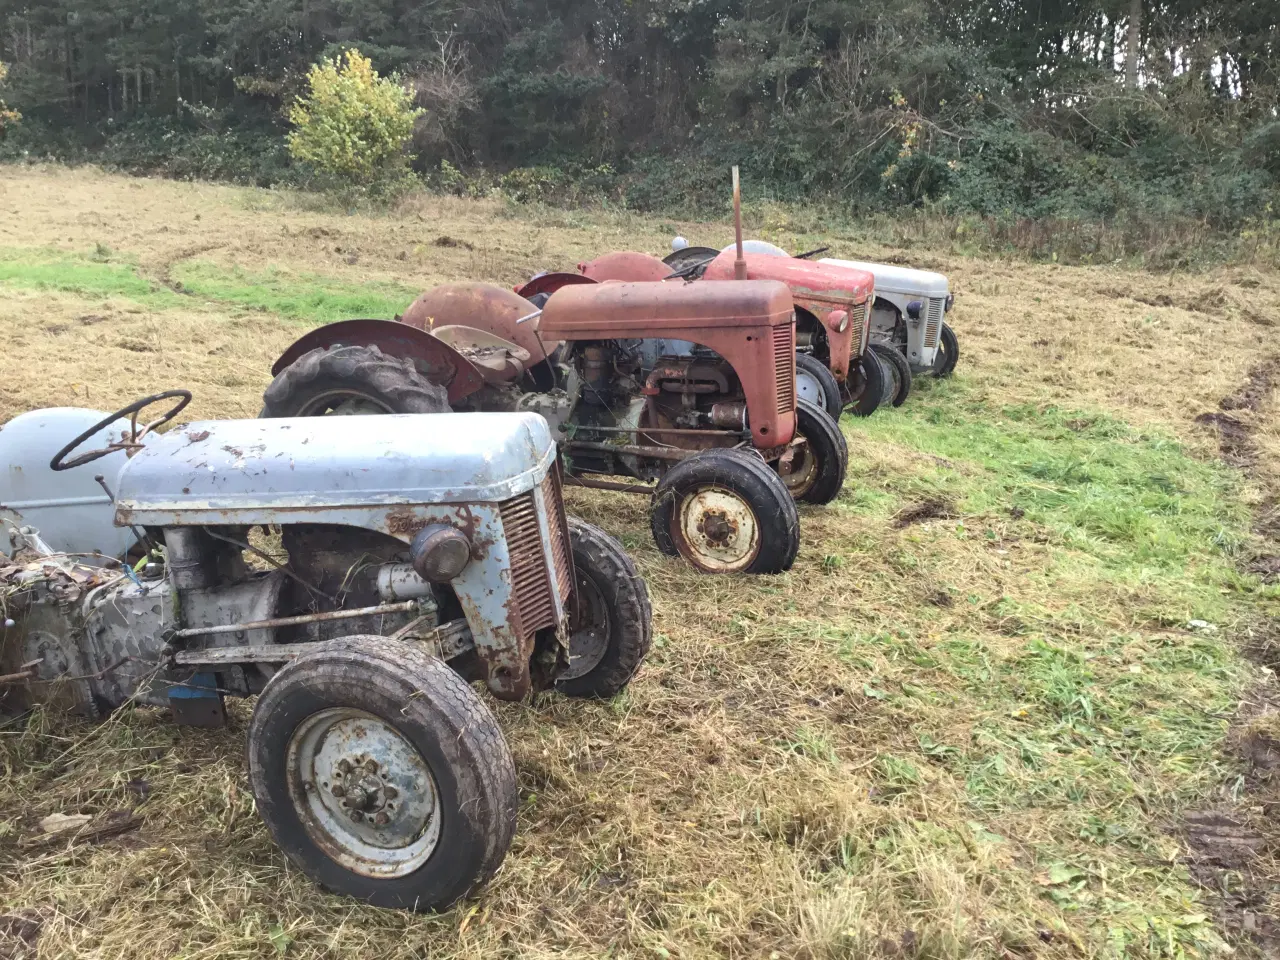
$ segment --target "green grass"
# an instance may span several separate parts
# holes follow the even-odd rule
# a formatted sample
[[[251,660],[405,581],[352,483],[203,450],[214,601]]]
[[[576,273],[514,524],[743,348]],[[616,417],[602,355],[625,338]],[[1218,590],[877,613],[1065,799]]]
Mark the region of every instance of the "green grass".
[[[80,254],[48,249],[30,249],[0,248],[0,285],[8,288],[55,291],[90,297],[121,297],[150,308],[163,309],[179,304],[182,298],[163,286],[141,276],[135,266],[118,258],[110,249],[100,245],[93,253]]]
[[[351,284],[315,275],[272,269],[254,272],[235,267],[228,269],[205,261],[194,261],[176,266],[171,275],[191,294],[222,303],[232,303],[276,314],[285,318],[319,324],[340,320],[359,318],[389,319],[403,312],[421,291],[417,289],[391,282]]]
[[[268,312],[292,320],[315,324],[355,318],[391,318],[402,312],[421,291],[391,282],[350,284],[316,275],[278,270],[250,271],[237,267],[227,268],[203,260],[177,264],[169,274],[178,291],[145,277],[131,257],[100,245],[93,251],[81,254],[43,248],[0,248],[0,285],[14,289],[49,290],[91,297],[120,297],[151,309],[162,310],[204,301]]]

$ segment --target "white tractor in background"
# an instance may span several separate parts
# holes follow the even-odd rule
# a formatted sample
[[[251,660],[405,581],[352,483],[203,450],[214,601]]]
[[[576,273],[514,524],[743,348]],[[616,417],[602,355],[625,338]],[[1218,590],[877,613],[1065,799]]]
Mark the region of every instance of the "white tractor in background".
[[[929,373],[936,377],[947,377],[954,371],[959,355],[958,338],[945,318],[955,303],[946,276],[938,273],[886,264],[823,257],[818,262],[865,271],[875,276],[875,297],[871,318],[871,346],[891,375],[887,380],[884,400],[899,407],[909,394],[913,376]],[[744,252],[790,257],[785,250],[767,241],[751,240],[744,242]],[[696,251],[704,248],[692,248],[682,236],[672,241],[672,251]],[[807,259],[824,252],[825,248],[800,254],[800,258]],[[711,255],[719,251],[705,248]]]

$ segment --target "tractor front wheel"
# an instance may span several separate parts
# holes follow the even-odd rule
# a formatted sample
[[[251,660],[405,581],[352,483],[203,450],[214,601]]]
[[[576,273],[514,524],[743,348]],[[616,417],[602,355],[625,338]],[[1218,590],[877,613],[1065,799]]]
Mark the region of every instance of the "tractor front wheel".
[[[566,696],[582,698],[610,698],[621,691],[640,667],[651,644],[651,609],[646,584],[620,543],[598,527],[574,517],[568,518],[575,578],[574,595],[570,601],[569,666],[555,680],[555,689]]]
[[[953,329],[944,321],[942,325],[938,349],[933,368],[933,376],[940,378],[949,377],[955,369],[959,356],[958,338]]]
[[[910,365],[905,357],[895,345],[875,343],[871,348],[881,360],[891,375],[891,382],[886,392],[886,399],[895,408],[901,406],[910,394],[913,379]]]
[[[809,354],[796,353],[796,393],[799,398],[810,402],[822,409],[834,420],[839,420],[843,407],[839,385],[828,366]]]
[[[848,451],[846,441],[837,423],[817,406],[802,399],[797,403],[797,422],[796,435],[805,441],[795,447],[774,464],[795,501],[826,505],[836,498],[842,488],[847,469]]]
[[[514,765],[504,737],[491,712],[461,676],[413,643],[372,636],[355,636],[322,644],[285,666],[268,682],[254,709],[248,736],[249,774],[256,805],[274,839],[291,862],[320,886],[379,906],[425,911],[445,908],[488,880],[502,863],[514,834],[518,797]]]
[[[681,555],[701,572],[769,574],[789,571],[799,550],[799,517],[793,497],[777,473],[756,454],[734,449],[711,449],[684,459],[667,471],[656,488],[651,509],[651,529],[659,550],[668,555]]]
[[[861,389],[853,399],[850,408],[855,415],[861,417],[868,417],[878,408],[885,391],[885,384],[889,377],[884,365],[869,348],[855,362],[851,369],[851,381],[856,368],[856,378],[861,384]]]

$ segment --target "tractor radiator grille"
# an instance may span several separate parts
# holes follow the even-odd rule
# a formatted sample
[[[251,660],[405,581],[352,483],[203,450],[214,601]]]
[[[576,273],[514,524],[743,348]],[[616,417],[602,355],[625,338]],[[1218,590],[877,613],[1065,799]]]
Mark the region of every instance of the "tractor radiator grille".
[[[545,551],[539,529],[537,505],[534,492],[530,491],[501,503],[500,512],[510,558],[516,631],[523,640],[531,640],[535,632],[542,628],[556,625],[555,608]],[[552,524],[554,540],[562,520]]]
[[[869,302],[865,301],[854,306],[850,313],[850,320],[858,345],[856,353],[860,355],[866,352],[869,338],[868,310]]]
[[[560,467],[557,460],[542,483],[543,494],[552,541],[552,556],[555,567],[555,575],[560,597],[567,603],[572,591],[573,568],[566,513],[563,504],[561,489]]]
[[[777,413],[782,414],[793,411],[795,407],[795,356],[794,323],[781,326],[773,327],[773,341],[776,381]]]
[[[937,347],[944,310],[944,298],[931,298],[927,300],[924,345],[926,349],[933,349]]]

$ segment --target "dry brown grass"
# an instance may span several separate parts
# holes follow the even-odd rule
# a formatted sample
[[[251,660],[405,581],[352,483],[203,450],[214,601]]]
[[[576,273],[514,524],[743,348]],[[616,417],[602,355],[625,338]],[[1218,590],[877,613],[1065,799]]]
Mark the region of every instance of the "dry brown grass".
[[[608,705],[555,700],[496,707],[514,749],[523,798],[516,844],[495,882],[475,900],[435,918],[372,909],[321,893],[286,866],[254,813],[242,763],[248,705],[237,705],[229,732],[177,731],[156,711],[127,711],[98,728],[41,717],[35,729],[0,729],[0,905],[40,920],[40,956],[220,957],[253,956],[608,957],[988,957],[1183,956],[1212,953],[1213,934],[1194,923],[1169,933],[1145,918],[1180,918],[1200,911],[1180,859],[1179,811],[1220,799],[1236,768],[1200,742],[1162,752],[1126,752],[1139,734],[1050,717],[1041,694],[1011,668],[1035,662],[1035,640],[1078,652],[1102,699],[1188,640],[1177,625],[1191,615],[1165,579],[1122,576],[1065,547],[1059,536],[997,510],[898,528],[890,518],[938,483],[980,484],[983,469],[895,441],[888,420],[876,432],[848,423],[856,483],[880,497],[868,507],[850,489],[832,509],[803,511],[804,542],[796,569],[781,578],[696,578],[652,548],[642,501],[574,490],[570,508],[624,537],[654,595],[656,649],[629,692]],[[941,251],[888,248],[862,236],[798,229],[773,210],[761,227],[776,242],[945,270],[959,293],[960,383],[914,400],[924,409],[952,395],[993,408],[1018,403],[1104,411],[1138,426],[1168,431],[1206,455],[1216,441],[1193,421],[1239,385],[1280,324],[1280,277],[1249,266],[1180,276],[970,260]],[[257,271],[273,266],[357,285],[377,280],[416,288],[464,277],[509,282],[616,247],[663,250],[674,228],[696,241],[716,241],[725,226],[509,208],[498,203],[421,197],[384,216],[343,216],[289,195],[55,169],[0,169],[0,248],[54,248],[84,254],[102,243],[162,283],[177,264],[195,259]],[[194,390],[193,418],[254,416],[273,359],[303,328],[271,314],[181,295],[162,306],[23,288],[0,289],[0,419],[53,403],[113,408],[143,393],[180,386]],[[1251,669],[1233,659],[1140,692],[1152,719],[1168,711],[1222,739],[1225,707]],[[16,843],[44,813],[136,808],[144,826],[110,842],[25,852]],[[1088,840],[1098,820],[1131,831],[1132,842]],[[1007,737],[1046,751],[1040,767],[1019,761]],[[1259,441],[1268,463],[1280,465],[1280,440],[1268,424]],[[1008,773],[990,777],[982,763],[1011,749]],[[1079,880],[1054,880],[1061,863],[1081,871]],[[471,245],[435,246],[442,235]]]

